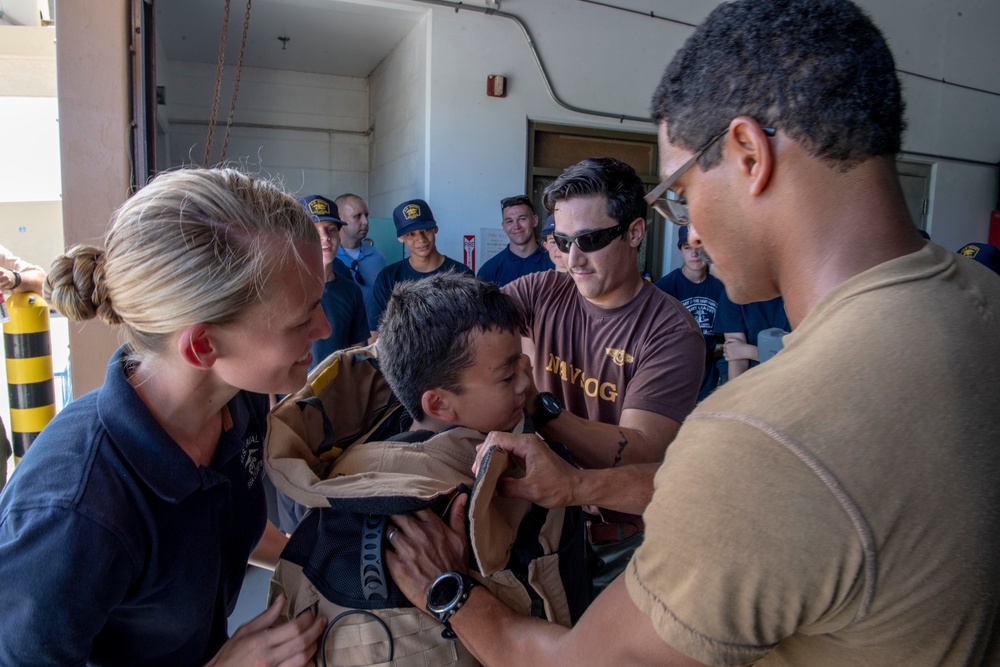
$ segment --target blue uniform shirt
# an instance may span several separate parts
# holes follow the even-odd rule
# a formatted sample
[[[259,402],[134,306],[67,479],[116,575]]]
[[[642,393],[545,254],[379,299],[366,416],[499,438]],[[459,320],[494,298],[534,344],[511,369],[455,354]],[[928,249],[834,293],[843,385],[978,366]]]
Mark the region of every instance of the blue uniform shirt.
[[[378,277],[375,288],[373,302],[373,309],[368,311],[369,326],[371,331],[377,331],[379,320],[386,307],[394,285],[398,282],[412,281],[446,271],[452,271],[471,274],[471,270],[466,266],[446,256],[442,265],[435,270],[425,273],[414,270],[411,266],[407,258],[388,266]]]
[[[373,296],[374,288],[378,275],[386,266],[386,261],[382,253],[373,246],[362,242],[358,250],[352,250],[350,255],[343,245],[339,247],[336,257],[348,268],[350,275],[358,285],[364,298],[366,312],[371,312],[373,308]]]
[[[715,356],[716,343],[714,333],[717,312],[724,293],[723,283],[709,273],[701,283],[695,283],[685,276],[682,269],[678,268],[660,279],[655,285],[664,292],[677,299],[694,317],[702,331],[706,346],[706,364],[701,387],[699,391],[698,400],[702,400],[714,390],[718,383],[719,377]]]
[[[715,331],[721,333],[744,333],[749,344],[756,346],[759,332],[771,328],[780,328],[787,332],[791,331],[791,327],[784,309],[783,299],[779,297],[766,301],[741,305],[733,303],[724,292],[720,301],[715,324]],[[755,367],[759,363],[751,360],[749,367]]]
[[[334,352],[368,340],[369,335],[368,320],[361,292],[353,280],[338,275],[325,284],[321,302],[324,313],[331,326],[331,335],[327,338],[314,341],[311,346],[312,360],[310,364],[310,370]]]
[[[499,253],[483,264],[477,275],[482,279],[503,286],[522,276],[541,271],[551,270],[555,268],[547,252],[540,245],[529,257],[522,258],[511,251],[509,245]]]
[[[157,422],[127,380],[122,348],[111,358],[104,386],[69,404],[41,433],[18,467],[0,499],[0,665],[204,665],[227,639],[227,616],[234,608],[251,552],[264,532],[266,509],[261,480],[267,398],[241,391],[227,404],[228,414],[212,467],[198,467]]]

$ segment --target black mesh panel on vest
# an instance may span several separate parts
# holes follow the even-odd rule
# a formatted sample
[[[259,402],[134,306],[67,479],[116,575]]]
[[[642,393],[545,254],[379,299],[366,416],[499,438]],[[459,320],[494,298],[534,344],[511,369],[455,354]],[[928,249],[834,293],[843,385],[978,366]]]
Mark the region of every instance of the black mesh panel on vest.
[[[360,572],[365,554],[363,546],[365,531],[371,531],[371,518],[380,520],[388,515],[407,513],[429,508],[439,516],[444,516],[450,500],[443,496],[429,503],[410,497],[391,498],[331,500],[337,506],[329,508],[314,508],[308,512],[292,535],[281,557],[302,567],[303,572],[319,593],[335,604],[352,609],[383,609],[413,606],[392,581],[384,567],[387,593],[384,599],[366,597]],[[358,504],[368,510],[362,513],[353,511]]]

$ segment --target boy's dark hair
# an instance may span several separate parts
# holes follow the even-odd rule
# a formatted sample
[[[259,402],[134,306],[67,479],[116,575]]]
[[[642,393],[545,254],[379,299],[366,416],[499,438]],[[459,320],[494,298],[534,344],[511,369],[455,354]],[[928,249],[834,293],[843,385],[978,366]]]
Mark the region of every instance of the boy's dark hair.
[[[448,271],[414,281],[397,283],[381,320],[378,342],[378,356],[381,369],[392,390],[415,420],[424,419],[420,399],[425,391],[441,388],[459,394],[464,390],[458,379],[464,370],[474,365],[476,358],[475,343],[478,335],[491,329],[521,335],[524,331],[524,319],[512,298],[502,292],[497,285],[483,281],[472,275]]]
[[[695,152],[726,127],[734,117],[743,115],[753,117],[764,126],[777,128],[807,149],[810,154],[845,172],[871,157],[891,155],[900,150],[904,107],[893,58],[882,34],[863,11],[848,0],[739,0],[719,5],[694,32],[668,66],[652,99],[652,115],[658,123],[666,121],[671,143]],[[715,146],[700,159],[703,170],[715,166],[721,157],[721,149]]]
[[[641,179],[630,165],[610,157],[596,157],[586,159],[568,168],[552,183],[544,190],[543,203],[548,211],[552,212],[558,202],[580,197],[606,196],[607,200],[606,213],[620,225],[627,225],[637,218],[645,218],[647,206],[644,200],[645,190]]]

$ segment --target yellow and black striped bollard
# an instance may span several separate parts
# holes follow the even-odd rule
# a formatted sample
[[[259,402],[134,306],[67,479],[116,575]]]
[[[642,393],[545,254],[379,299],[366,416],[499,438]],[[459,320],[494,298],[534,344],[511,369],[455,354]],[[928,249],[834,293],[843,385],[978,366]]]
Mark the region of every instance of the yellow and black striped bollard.
[[[40,295],[32,293],[16,293],[7,300],[11,320],[3,324],[6,367],[10,405],[10,423],[15,464],[19,461],[44,427],[55,415],[55,401],[49,313],[48,305]]]

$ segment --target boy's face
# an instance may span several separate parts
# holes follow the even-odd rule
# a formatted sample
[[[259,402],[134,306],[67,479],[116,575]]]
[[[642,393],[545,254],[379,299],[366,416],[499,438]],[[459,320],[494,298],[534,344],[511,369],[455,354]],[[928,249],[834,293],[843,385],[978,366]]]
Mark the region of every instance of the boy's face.
[[[505,431],[514,427],[522,419],[526,392],[530,384],[530,380],[519,364],[522,355],[520,337],[516,334],[490,329],[479,336],[475,343],[475,363],[461,374],[460,381],[464,391],[460,394],[449,393],[449,403],[456,415],[455,423],[486,433],[496,430]]]
[[[322,254],[324,266],[329,265],[335,257],[339,249],[340,243],[340,234],[339,227],[336,223],[327,221],[313,223],[316,229],[321,241]]]
[[[435,236],[436,238],[437,227],[433,227],[435,228],[412,231],[398,238],[408,249],[412,255],[423,259],[428,257],[436,252]]]
[[[701,272],[707,268],[707,263],[704,256],[699,249],[693,248],[690,244],[684,243],[680,249],[684,263],[692,272]]]

